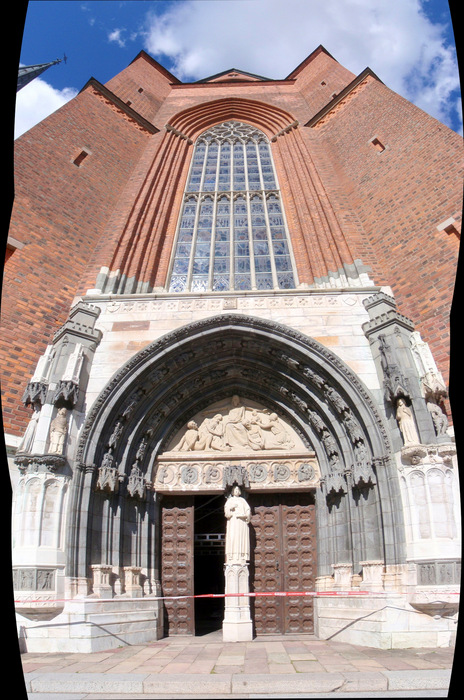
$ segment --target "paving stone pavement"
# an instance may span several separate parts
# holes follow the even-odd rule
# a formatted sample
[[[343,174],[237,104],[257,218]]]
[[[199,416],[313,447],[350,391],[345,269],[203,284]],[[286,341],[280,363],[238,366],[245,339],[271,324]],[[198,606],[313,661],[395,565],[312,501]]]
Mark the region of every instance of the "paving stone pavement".
[[[363,697],[362,693],[370,693],[364,697],[390,697],[401,692],[433,691],[436,696],[447,697],[455,648],[380,650],[333,641],[321,640],[307,635],[291,637],[259,637],[250,642],[223,643],[220,631],[199,637],[173,637],[138,646],[127,646],[116,649],[88,654],[76,653],[22,653],[21,660],[27,693],[32,700],[41,700],[50,697],[68,700],[126,698],[146,698],[243,697],[323,697],[327,693],[337,693],[337,697]]]

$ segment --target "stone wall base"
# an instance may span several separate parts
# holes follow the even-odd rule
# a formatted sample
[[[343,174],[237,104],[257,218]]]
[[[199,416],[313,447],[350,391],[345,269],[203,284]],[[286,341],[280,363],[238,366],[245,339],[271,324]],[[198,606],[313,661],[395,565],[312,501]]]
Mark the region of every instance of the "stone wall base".
[[[426,648],[447,647],[453,645],[455,641],[457,625],[457,613],[444,617],[435,617],[421,612],[409,605],[404,595],[391,593],[371,593],[367,598],[344,596],[333,598],[315,598],[315,635],[321,639],[332,640],[382,649],[428,647]]]
[[[21,652],[46,652],[89,653],[112,649],[127,645],[147,643],[159,639],[163,636],[161,602],[153,599],[127,599],[122,597],[111,599],[93,599],[89,598],[75,599],[66,603],[62,612],[51,620],[45,621],[34,621],[17,614],[17,621]]]

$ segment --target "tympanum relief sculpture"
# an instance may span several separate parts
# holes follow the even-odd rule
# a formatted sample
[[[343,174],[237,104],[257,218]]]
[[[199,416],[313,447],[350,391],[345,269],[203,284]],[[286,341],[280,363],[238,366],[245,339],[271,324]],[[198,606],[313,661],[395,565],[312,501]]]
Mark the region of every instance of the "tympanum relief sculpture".
[[[288,426],[285,426],[276,414],[267,409],[245,404],[239,396],[235,395],[223,404],[217,404],[210,410],[205,411],[198,416],[196,420],[189,421],[186,429],[179,442],[172,447],[173,451],[210,451],[240,453],[246,452],[268,450],[282,450],[291,451],[295,446],[295,441]]]
[[[257,403],[235,395],[213,405],[193,416],[171,442],[166,451],[158,458],[155,470],[155,487],[157,491],[188,490],[222,490],[225,476],[232,467],[246,470],[250,490],[254,489],[291,487],[296,488],[306,488],[318,485],[320,475],[315,453],[308,448],[290,425],[273,411]]]

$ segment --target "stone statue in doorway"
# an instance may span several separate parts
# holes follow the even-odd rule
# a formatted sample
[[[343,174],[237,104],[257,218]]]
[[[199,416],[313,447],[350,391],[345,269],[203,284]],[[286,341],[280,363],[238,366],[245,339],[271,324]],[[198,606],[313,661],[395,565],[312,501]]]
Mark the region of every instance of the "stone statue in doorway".
[[[225,554],[227,564],[236,563],[245,564],[250,558],[250,544],[249,525],[251,518],[251,510],[249,505],[245,499],[241,496],[241,491],[239,487],[235,486],[226,502],[224,512],[227,520]]]

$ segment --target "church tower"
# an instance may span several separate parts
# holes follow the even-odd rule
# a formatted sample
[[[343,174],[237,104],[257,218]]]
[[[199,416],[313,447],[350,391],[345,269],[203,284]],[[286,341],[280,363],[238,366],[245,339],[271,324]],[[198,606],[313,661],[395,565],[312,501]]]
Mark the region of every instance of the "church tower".
[[[356,77],[320,46],[286,77],[275,81],[234,67],[192,83],[182,83],[142,50],[126,69],[103,85],[92,77],[76,97],[15,141],[15,194],[3,288],[2,341],[3,419],[14,487],[14,580],[20,626],[27,631],[27,650],[91,651],[178,634],[195,634],[223,623],[225,598],[195,598],[230,590],[224,580],[227,496],[237,485],[249,507],[250,554],[236,578],[248,575],[249,610],[227,608],[237,629],[242,615],[253,634],[307,634],[381,648],[452,643],[457,613],[460,569],[459,489],[454,435],[448,398],[449,320],[457,263],[462,211],[462,138],[388,88],[368,67]],[[92,627],[103,613],[108,624]]]

